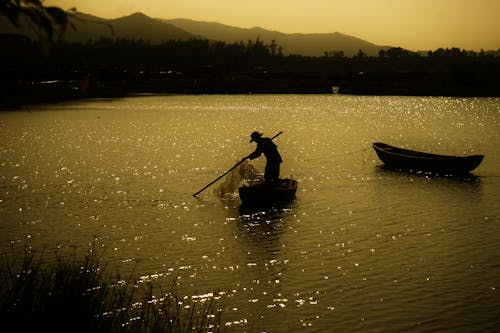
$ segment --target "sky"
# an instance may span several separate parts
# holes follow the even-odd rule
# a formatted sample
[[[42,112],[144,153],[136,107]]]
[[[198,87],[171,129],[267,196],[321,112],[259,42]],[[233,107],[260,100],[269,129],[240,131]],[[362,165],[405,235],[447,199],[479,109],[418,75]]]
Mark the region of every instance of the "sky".
[[[414,51],[456,47],[468,50],[500,50],[500,0],[266,0],[86,0],[46,0],[44,5],[52,5],[67,9],[74,7],[81,12],[105,18],[116,18],[137,12],[141,12],[151,17],[167,19],[180,18],[220,23],[243,28],[260,27],[285,33],[329,33],[338,32],[357,37],[376,44],[400,47]]]

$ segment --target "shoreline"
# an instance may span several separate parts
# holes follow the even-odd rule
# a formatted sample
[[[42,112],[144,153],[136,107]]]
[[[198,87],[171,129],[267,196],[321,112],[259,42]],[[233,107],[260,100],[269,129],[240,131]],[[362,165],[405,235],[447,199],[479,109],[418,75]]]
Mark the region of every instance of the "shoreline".
[[[53,81],[4,86],[0,93],[0,111],[17,110],[37,104],[50,104],[97,98],[122,98],[144,94],[165,94],[199,95],[276,94],[330,94],[378,96],[420,96],[443,97],[500,97],[500,90],[495,87],[482,87],[467,85],[446,85],[440,86],[415,82],[365,80],[349,81],[332,84],[329,80],[315,79],[267,79],[246,77],[242,78],[203,78],[186,78],[171,80],[138,80],[98,82],[92,82],[88,89],[83,90],[78,87],[75,81]],[[338,92],[333,93],[332,88],[338,88]]]

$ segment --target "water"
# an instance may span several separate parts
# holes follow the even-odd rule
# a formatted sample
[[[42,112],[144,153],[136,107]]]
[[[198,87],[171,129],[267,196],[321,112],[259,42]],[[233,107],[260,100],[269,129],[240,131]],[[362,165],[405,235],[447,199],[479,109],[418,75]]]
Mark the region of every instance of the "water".
[[[224,322],[229,332],[286,332],[291,331],[338,332],[493,332],[500,323],[500,207],[498,199],[500,192],[500,99],[302,95],[251,95],[247,96],[148,96],[111,100],[96,100],[38,107],[23,111],[0,113],[0,249],[4,252],[27,247],[52,254],[54,249],[74,248],[85,250],[94,242],[103,250],[111,270],[162,284],[177,276],[180,292],[186,295],[223,294],[225,299]],[[284,208],[259,212],[241,210],[237,195],[221,198],[217,183],[195,198],[191,196],[255,149],[248,136],[256,129],[268,136],[285,131],[276,141],[284,160],[281,176],[292,176],[300,182],[296,201]],[[370,147],[376,141],[426,151],[449,154],[485,154],[485,160],[470,176],[456,178],[394,172],[384,169]],[[264,160],[252,160],[253,167],[263,172]]]

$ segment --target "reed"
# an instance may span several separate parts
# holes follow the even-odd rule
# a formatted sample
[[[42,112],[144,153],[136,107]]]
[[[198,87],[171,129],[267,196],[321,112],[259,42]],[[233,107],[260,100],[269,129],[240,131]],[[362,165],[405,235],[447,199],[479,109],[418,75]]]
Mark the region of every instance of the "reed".
[[[210,294],[204,297],[180,297],[176,287],[175,277],[168,291],[164,292],[161,287],[150,282],[139,283],[135,280],[132,284],[123,280],[118,276],[113,279],[106,271],[106,265],[102,264],[102,258],[92,251],[81,259],[75,254],[67,258],[57,255],[55,262],[48,264],[28,250],[19,263],[13,255],[2,255],[0,262],[0,319],[2,331],[61,332],[221,332],[222,299],[216,295]]]

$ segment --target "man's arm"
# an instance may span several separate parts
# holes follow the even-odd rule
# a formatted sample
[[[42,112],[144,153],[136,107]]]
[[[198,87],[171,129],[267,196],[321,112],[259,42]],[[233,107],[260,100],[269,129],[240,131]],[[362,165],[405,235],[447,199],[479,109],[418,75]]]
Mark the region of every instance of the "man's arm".
[[[258,158],[262,153],[262,150],[259,145],[258,145],[256,150],[252,153],[247,156],[247,158],[252,159]]]

